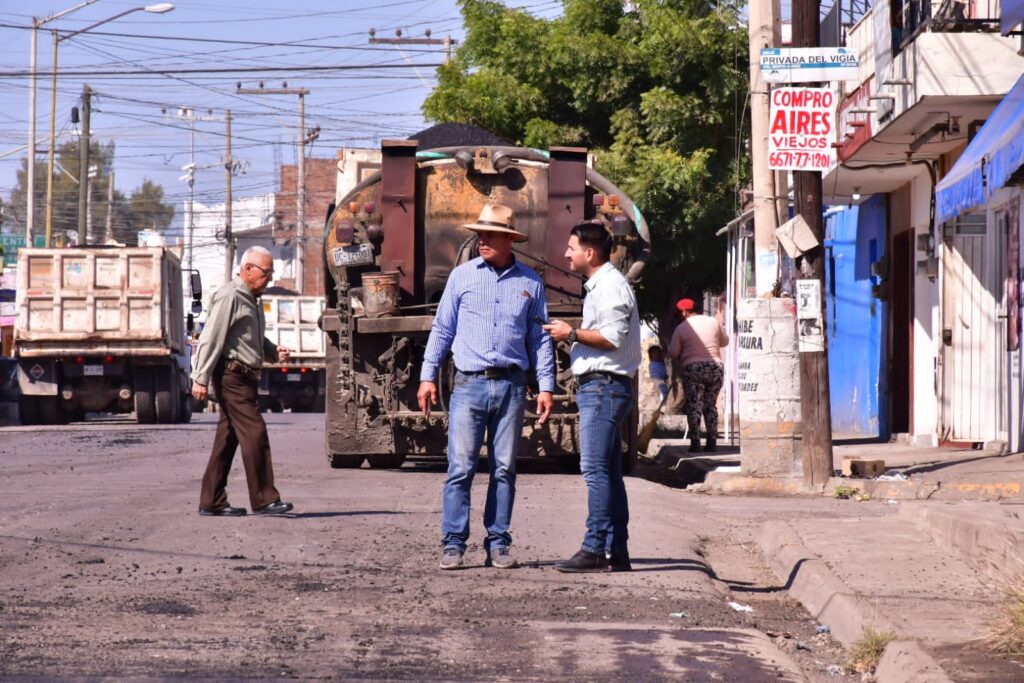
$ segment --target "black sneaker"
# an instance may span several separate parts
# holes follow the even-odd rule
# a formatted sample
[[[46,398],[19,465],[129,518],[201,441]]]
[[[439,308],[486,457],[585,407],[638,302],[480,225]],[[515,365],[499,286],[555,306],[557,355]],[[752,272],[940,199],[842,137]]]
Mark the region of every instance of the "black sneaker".
[[[610,569],[608,559],[602,554],[596,554],[581,549],[573,557],[568,560],[555,565],[555,569],[564,573],[589,573],[608,572]]]
[[[453,570],[462,568],[464,563],[463,558],[463,554],[457,547],[444,547],[440,563],[440,568],[444,570]]]
[[[704,452],[717,452],[716,442],[716,438],[707,438],[705,442]]]
[[[690,442],[689,453],[697,453],[702,452],[702,447],[699,438],[691,438]]]

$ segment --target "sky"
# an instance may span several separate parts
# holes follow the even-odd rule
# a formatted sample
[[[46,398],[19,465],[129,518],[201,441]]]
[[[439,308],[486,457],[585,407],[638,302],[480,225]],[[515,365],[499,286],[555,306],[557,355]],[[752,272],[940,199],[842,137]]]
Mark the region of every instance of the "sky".
[[[138,10],[60,42],[55,125],[59,140],[77,139],[70,109],[79,104],[84,83],[94,90],[91,129],[94,140],[116,143],[115,184],[127,196],[147,178],[163,186],[166,200],[177,205],[174,227],[180,227],[189,190],[182,167],[190,162],[190,141],[194,124],[195,201],[207,204],[225,201],[225,110],[232,110],[232,157],[248,165],[233,181],[234,197],[254,196],[278,190],[277,164],[294,164],[297,158],[298,98],[294,95],[237,95],[237,82],[244,87],[305,88],[306,129],[320,127],[319,139],[307,148],[307,156],[330,158],[342,147],[378,147],[382,139],[404,138],[428,126],[420,112],[422,102],[436,84],[435,68],[413,66],[443,62],[442,45],[391,46],[369,44],[369,29],[375,29],[377,38],[393,37],[400,28],[404,37],[422,37],[429,28],[433,38],[463,39],[462,20],[455,0],[224,0],[220,2],[174,0],[175,9],[162,15]],[[79,4],[84,0],[0,0],[0,195],[6,203],[26,156],[29,124],[31,17],[43,19]],[[38,163],[46,164],[50,119],[53,29],[70,33],[143,5],[134,0],[95,0],[92,4],[44,25],[38,34],[36,115]],[[557,16],[562,4],[557,0],[516,0],[507,4],[547,17]],[[178,116],[180,108],[192,109],[195,121]],[[211,69],[243,69],[229,72],[202,72]],[[36,216],[37,230],[45,220]]]

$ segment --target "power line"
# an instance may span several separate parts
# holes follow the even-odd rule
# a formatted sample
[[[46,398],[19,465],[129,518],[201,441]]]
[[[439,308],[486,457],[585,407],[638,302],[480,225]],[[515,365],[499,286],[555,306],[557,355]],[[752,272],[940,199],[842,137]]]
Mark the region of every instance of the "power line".
[[[250,67],[239,67],[183,69],[119,70],[65,70],[60,73],[64,77],[125,76],[152,75],[203,74],[232,73],[246,73],[293,72],[297,73],[309,71],[348,71],[355,70],[437,68],[443,66],[443,63],[382,63],[378,64],[310,66]],[[32,71],[9,71],[0,73],[0,77],[32,77]]]

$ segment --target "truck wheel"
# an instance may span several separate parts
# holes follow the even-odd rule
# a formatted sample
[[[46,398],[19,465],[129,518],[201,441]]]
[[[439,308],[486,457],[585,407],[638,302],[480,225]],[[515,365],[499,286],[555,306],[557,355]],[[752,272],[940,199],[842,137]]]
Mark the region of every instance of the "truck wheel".
[[[50,397],[48,396],[39,398],[39,415],[41,424],[62,424],[64,421],[59,402],[58,397]]]
[[[178,408],[180,401],[177,388],[178,378],[174,367],[159,367],[154,369],[154,406],[157,423],[170,424],[177,422],[178,416]]]
[[[19,398],[19,411],[20,421],[22,425],[36,425],[40,424],[39,405],[39,398],[34,396],[21,395]]]
[[[622,456],[622,470],[624,475],[631,474],[637,461],[639,436],[638,432],[639,424],[639,409],[635,400],[633,407],[627,416],[620,427],[625,433]]]
[[[153,376],[149,367],[136,367],[134,381],[134,407],[138,424],[152,424],[156,422],[153,385]]]
[[[372,469],[400,469],[405,460],[406,456],[403,454],[379,454],[366,456]]]
[[[178,422],[186,424],[191,422],[193,412],[192,409],[193,400],[191,395],[187,393],[181,393],[180,398],[179,417]]]
[[[356,469],[360,468],[364,459],[364,455],[338,454],[328,452],[327,456],[330,466],[335,469]]]

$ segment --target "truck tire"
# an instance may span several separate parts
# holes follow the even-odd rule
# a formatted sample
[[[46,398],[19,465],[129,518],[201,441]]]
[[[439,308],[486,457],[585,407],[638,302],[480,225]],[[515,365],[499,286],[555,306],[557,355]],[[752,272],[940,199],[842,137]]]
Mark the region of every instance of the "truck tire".
[[[152,424],[156,422],[153,385],[153,377],[150,367],[136,367],[134,379],[134,405],[137,422],[141,424]]]
[[[178,408],[180,403],[178,387],[178,379],[176,368],[172,366],[158,367],[153,369],[154,379],[154,404],[156,421],[161,424],[172,424],[177,422],[179,412]]]
[[[192,408],[193,404],[193,400],[190,393],[180,393],[180,402],[178,422],[185,424],[187,424],[191,422],[193,412]]]
[[[53,397],[47,396],[38,398],[39,404],[39,414],[40,424],[62,424],[64,421],[58,397]]]
[[[639,410],[638,405],[635,400],[633,407],[623,422],[621,429],[625,432],[625,436],[622,455],[622,470],[624,475],[631,475],[638,458],[639,426]]]
[[[19,414],[21,425],[36,425],[40,424],[39,405],[39,397],[33,396],[21,395],[19,398]]]
[[[372,469],[400,469],[406,458],[405,454],[376,454],[365,457]]]
[[[327,456],[330,466],[335,469],[357,469],[361,467],[365,456],[361,455],[341,454],[337,454],[328,452]]]

